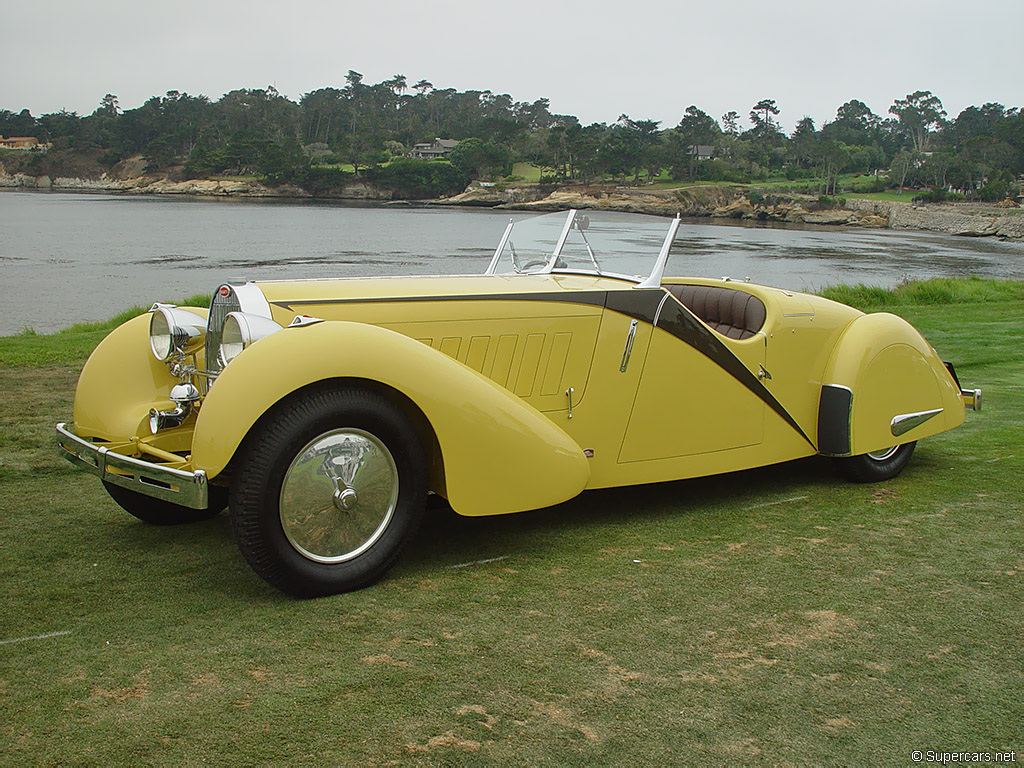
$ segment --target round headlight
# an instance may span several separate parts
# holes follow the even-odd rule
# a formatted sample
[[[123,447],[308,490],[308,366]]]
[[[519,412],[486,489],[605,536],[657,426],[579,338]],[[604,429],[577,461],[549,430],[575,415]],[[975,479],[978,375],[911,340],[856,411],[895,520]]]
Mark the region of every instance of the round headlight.
[[[150,333],[150,344],[152,352],[158,360],[165,361],[177,352],[190,353],[194,352],[203,344],[205,331],[205,318],[190,311],[169,305],[156,304],[151,308]]]
[[[241,325],[236,313],[229,313],[222,328],[221,342],[219,355],[221,364],[225,366],[242,352],[246,345]]]
[[[151,317],[150,326],[150,343],[152,351],[156,358],[161,361],[165,360],[170,357],[173,351],[173,345],[171,335],[171,331],[165,314],[159,311],[154,311]]]
[[[222,366],[226,366],[245,349],[256,341],[282,329],[280,325],[268,318],[250,313],[238,312],[230,312],[223,323],[219,356]]]

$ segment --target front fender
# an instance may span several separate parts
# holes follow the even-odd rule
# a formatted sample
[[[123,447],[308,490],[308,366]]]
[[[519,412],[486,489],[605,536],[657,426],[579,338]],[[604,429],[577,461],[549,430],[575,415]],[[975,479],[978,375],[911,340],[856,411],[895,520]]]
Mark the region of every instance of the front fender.
[[[223,471],[248,431],[274,404],[305,386],[334,378],[354,378],[378,382],[402,393],[420,409],[434,430],[442,457],[448,501],[460,515],[501,514],[539,508],[565,501],[583,491],[590,474],[582,449],[560,428],[527,403],[475,371],[423,343],[384,328],[352,322],[335,321],[284,329],[253,344],[230,363],[215,381],[200,410],[193,437],[193,465],[213,478]]]
[[[114,442],[127,441],[133,438],[150,438],[149,413],[150,408],[164,409],[173,406],[168,399],[170,390],[179,380],[169,372],[167,365],[155,359],[149,348],[149,326],[151,314],[145,313],[122,324],[109,333],[93,350],[83,368],[76,387],[74,403],[74,427],[76,434]],[[187,450],[189,431],[184,428],[161,435],[161,446],[168,450]],[[190,311],[205,317],[208,311],[204,308],[184,307]]]
[[[857,455],[916,440],[951,429],[964,421],[964,408],[959,389],[940,358],[916,329],[900,317],[887,313],[875,313],[857,318],[850,324],[839,341],[825,372],[819,409],[818,433],[819,451],[833,455]]]

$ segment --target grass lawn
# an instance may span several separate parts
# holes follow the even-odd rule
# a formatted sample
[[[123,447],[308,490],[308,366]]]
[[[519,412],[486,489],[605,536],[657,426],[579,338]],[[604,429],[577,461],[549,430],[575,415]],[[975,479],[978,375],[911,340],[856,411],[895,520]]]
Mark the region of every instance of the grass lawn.
[[[893,189],[875,193],[857,192],[843,192],[842,196],[850,198],[891,202],[901,202],[910,203],[918,193],[913,190],[905,189],[901,192],[897,190]]]
[[[913,322],[958,370],[964,386],[985,388],[985,409],[955,431],[923,441],[901,477],[879,485],[850,485],[822,457],[721,477],[589,493],[555,508],[499,518],[459,518],[442,504],[432,508],[420,534],[382,583],[356,593],[302,603],[283,596],[255,577],[234,547],[227,514],[201,524],[168,529],[146,526],[115,507],[96,480],[57,458],[51,446],[52,423],[70,417],[74,383],[89,346],[59,335],[0,338],[0,580],[4,586],[0,624],[0,765],[82,764],[545,765],[823,764],[910,765],[913,749],[990,751],[1023,750],[1024,508],[1020,491],[1024,451],[1024,302],[1013,287],[940,304],[943,291],[910,294],[884,304]],[[853,292],[848,296],[878,306],[879,298]]]
[[[529,182],[536,183],[540,181],[542,173],[552,173],[551,169],[546,169],[532,163],[524,162],[518,162],[514,164],[511,176],[516,178],[520,178],[525,182]]]

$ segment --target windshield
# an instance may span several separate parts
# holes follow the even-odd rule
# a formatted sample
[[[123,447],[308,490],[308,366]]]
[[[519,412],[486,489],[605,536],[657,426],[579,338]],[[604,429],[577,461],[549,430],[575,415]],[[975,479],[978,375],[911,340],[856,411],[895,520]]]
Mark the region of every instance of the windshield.
[[[584,272],[643,281],[653,278],[656,271],[658,283],[663,271],[669,245],[678,225],[678,219],[670,220],[658,217],[615,212],[570,210],[509,223],[495,252],[487,273],[513,273]]]

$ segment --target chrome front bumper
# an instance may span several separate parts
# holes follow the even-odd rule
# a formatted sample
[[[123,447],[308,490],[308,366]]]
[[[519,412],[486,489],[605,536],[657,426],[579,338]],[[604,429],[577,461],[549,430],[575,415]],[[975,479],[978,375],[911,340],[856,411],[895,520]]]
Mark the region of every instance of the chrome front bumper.
[[[208,484],[206,474],[203,470],[187,471],[159,465],[142,459],[121,455],[79,437],[63,422],[56,425],[56,441],[61,455],[76,466],[98,476],[104,481],[135,491],[141,494],[193,509],[206,509],[208,505]]]

